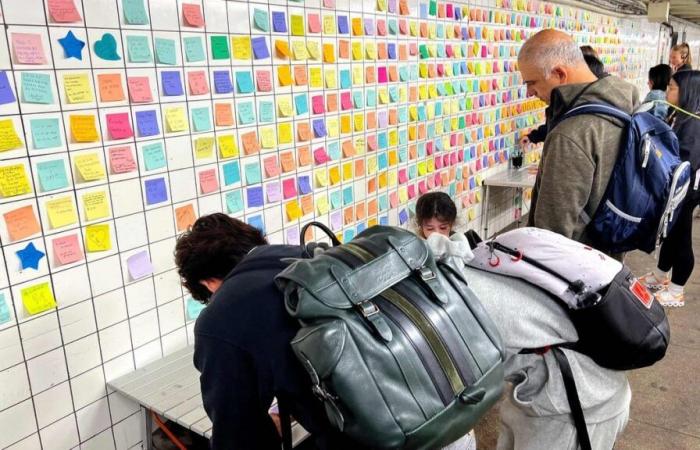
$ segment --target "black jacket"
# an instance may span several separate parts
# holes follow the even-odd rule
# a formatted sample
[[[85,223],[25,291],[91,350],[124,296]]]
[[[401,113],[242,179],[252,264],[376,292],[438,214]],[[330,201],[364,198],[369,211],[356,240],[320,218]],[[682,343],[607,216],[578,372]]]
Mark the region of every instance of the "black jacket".
[[[268,245],[255,248],[230,272],[210,303],[202,312],[195,325],[195,342],[194,365],[201,373],[200,380],[204,407],[213,423],[211,449],[231,449],[280,450],[280,439],[268,414],[268,409],[274,397],[286,399],[288,409],[296,420],[312,434],[318,448],[337,449],[350,445],[330,428],[320,402],[312,395],[309,378],[291,350],[290,342],[299,329],[298,323],[286,313],[281,293],[274,284],[273,279],[286,265],[281,258],[301,258],[302,248],[297,246]]]
[[[674,112],[671,118],[672,126],[679,140],[680,160],[690,162],[691,168],[691,181],[690,190],[687,195],[687,199],[693,201],[700,201],[700,119],[692,117],[686,116],[681,112]],[[698,190],[694,189],[697,184]]]

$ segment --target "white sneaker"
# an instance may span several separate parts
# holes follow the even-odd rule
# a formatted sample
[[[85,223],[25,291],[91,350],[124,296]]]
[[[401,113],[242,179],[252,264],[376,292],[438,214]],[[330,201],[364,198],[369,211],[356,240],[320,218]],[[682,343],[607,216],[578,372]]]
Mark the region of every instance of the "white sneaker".
[[[669,307],[680,307],[684,306],[684,292],[677,294],[670,292],[668,288],[664,288],[655,294],[656,299],[662,306]]]
[[[651,291],[659,291],[667,287],[671,280],[667,277],[664,279],[659,279],[654,272],[650,272],[638,278],[638,281]]]

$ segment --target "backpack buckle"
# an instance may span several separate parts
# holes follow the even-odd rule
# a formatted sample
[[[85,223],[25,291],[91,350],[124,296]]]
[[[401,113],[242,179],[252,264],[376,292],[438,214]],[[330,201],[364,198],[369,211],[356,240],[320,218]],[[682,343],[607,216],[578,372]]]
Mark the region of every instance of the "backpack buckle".
[[[370,301],[364,301],[357,304],[358,309],[365,319],[369,319],[373,316],[380,313],[380,311],[376,304]]]
[[[312,385],[312,391],[313,393],[319,400],[324,401],[331,401],[336,400],[336,397],[335,397],[327,391],[319,384],[316,384]]]
[[[435,279],[437,277],[434,271],[428,267],[427,266],[423,266],[419,268],[416,270],[423,281],[427,281]]]

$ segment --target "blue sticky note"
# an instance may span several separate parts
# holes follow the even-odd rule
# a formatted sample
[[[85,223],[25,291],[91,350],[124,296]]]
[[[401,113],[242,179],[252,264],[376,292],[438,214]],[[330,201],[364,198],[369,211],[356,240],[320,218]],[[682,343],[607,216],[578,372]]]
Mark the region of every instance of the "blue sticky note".
[[[6,301],[4,293],[0,293],[0,324],[3,324],[9,321],[11,318],[10,310]]]
[[[196,320],[200,314],[202,310],[207,306],[200,302],[195,300],[191,297],[188,297],[186,303],[186,312],[187,320]]]
[[[218,94],[227,94],[233,92],[233,88],[229,70],[224,70],[222,71],[215,71],[213,72],[215,92]]]
[[[176,65],[177,61],[176,55],[175,40],[171,39],[159,38],[155,38],[155,51],[157,62],[161,64]]]
[[[168,200],[168,197],[165,179],[163,178],[154,179],[146,180],[144,184],[145,184],[146,201],[147,205],[150,205],[164,202]]]
[[[354,91],[353,94],[353,103],[355,108],[361,108],[364,106],[363,99],[363,95],[362,91]]]
[[[262,9],[254,8],[253,21],[256,28],[261,31],[265,31],[265,32],[269,31],[269,20],[267,11]]]
[[[41,259],[45,256],[45,253],[38,250],[32,241],[27,246],[21,250],[15,252],[19,259],[20,259],[21,269],[22,270],[30,268],[37,270],[39,269],[39,263]]]
[[[67,59],[71,58],[75,58],[82,61],[82,51],[85,46],[85,42],[80,40],[69,30],[65,37],[58,39],[59,44],[63,47],[64,51],[64,55]]]
[[[149,40],[146,36],[127,35],[126,39],[127,43],[127,51],[129,62],[134,63],[147,63],[152,61],[152,57]]]
[[[343,236],[343,242],[349,242],[355,237],[355,233],[354,230],[350,229],[348,229],[344,231]]]
[[[349,186],[343,189],[343,203],[344,205],[348,205],[352,203],[353,201],[353,190],[352,186]]]
[[[378,168],[379,170],[383,170],[387,168],[388,166],[388,158],[386,152],[384,152],[379,154],[377,158]]]
[[[418,6],[420,6],[420,10],[419,17],[422,19],[427,19],[428,15],[427,3],[422,3]]]
[[[407,211],[404,209],[402,209],[399,213],[399,220],[402,225],[406,222],[407,222],[409,217]]]
[[[191,111],[192,124],[194,131],[198,132],[207,131],[211,130],[212,127],[210,110],[209,107],[202,107],[200,108],[193,108]]]
[[[45,119],[34,119],[30,120],[30,127],[34,149],[42,149],[60,147],[61,145],[61,137],[59,119],[55,118],[49,118]]]
[[[255,115],[253,106],[253,102],[242,102],[237,104],[238,119],[239,125],[246,125],[255,122]]]
[[[392,60],[396,59],[396,44],[394,43],[389,43],[387,46],[388,59],[392,59]]]
[[[254,86],[252,77],[251,72],[247,71],[236,72],[236,84],[238,89],[238,93],[252,93],[254,89]]]
[[[286,22],[286,16],[284,12],[272,11],[273,32],[280,32],[285,33],[288,32]]]
[[[196,62],[205,61],[206,58],[203,45],[202,38],[200,37],[183,37],[184,49],[185,57],[187,62]]]
[[[316,119],[312,121],[312,129],[313,127],[315,137],[319,138],[321,137],[325,137],[327,134],[325,123],[323,119]]]
[[[349,26],[348,17],[343,15],[337,17],[338,33],[341,34],[348,34],[349,30]]]
[[[154,110],[148,110],[146,111],[136,111],[135,115],[136,119],[137,130],[140,137],[144,137],[157,135],[160,133],[156,111]]]
[[[113,61],[117,61],[121,59],[120,55],[118,54],[117,47],[117,42],[114,36],[110,33],[104,33],[100,39],[96,41],[93,45],[93,49],[96,56],[104,60]]]
[[[144,0],[122,0],[122,6],[126,23],[132,25],[145,25],[149,24],[149,21],[144,4]]]
[[[389,224],[389,221],[388,216],[381,216],[380,215],[379,220],[380,225],[384,225],[385,226]]]
[[[351,84],[351,74],[349,70],[345,69],[340,71],[340,85],[341,89],[345,89],[350,88]]]
[[[297,181],[299,190],[302,194],[307,194],[311,192],[312,188],[311,189],[310,177],[308,176],[300,176]]]
[[[305,114],[309,112],[308,105],[308,99],[306,94],[299,94],[294,98],[295,104],[296,114],[301,115]]]
[[[341,152],[339,144],[337,141],[328,144],[327,152],[330,159],[336,161],[334,160],[339,160],[341,157]]]
[[[357,232],[360,233],[366,229],[367,228],[365,223],[363,222],[357,224]]]
[[[262,59],[269,58],[270,56],[269,50],[267,45],[267,41],[265,37],[261,36],[262,37],[255,37],[251,39],[251,44],[255,60],[256,59]]]
[[[258,114],[260,122],[269,123],[274,121],[274,106],[273,102],[269,101],[261,101],[258,106],[259,106],[259,112]]]
[[[247,222],[250,225],[258,229],[261,233],[265,233],[264,223],[261,215],[256,215],[254,216],[248,217]]]
[[[240,169],[239,165],[237,161],[234,161],[223,164],[222,166],[224,178],[224,185],[227,186],[237,183],[241,181]]]
[[[56,160],[44,161],[37,163],[37,169],[39,182],[42,192],[46,192],[61,189],[66,189],[69,185],[65,167],[65,163],[63,159],[58,159]]]
[[[242,197],[242,193],[240,190],[237,190],[226,193],[225,199],[227,208],[227,212],[230,214],[234,214],[242,211],[244,206]]]
[[[2,104],[15,103],[16,99],[8,79],[6,71],[0,71],[0,105]]]
[[[51,79],[50,75],[43,73],[21,71],[21,96],[22,102],[28,103],[47,104],[53,103],[53,96],[51,86]]]
[[[254,162],[256,163],[252,163],[246,164],[244,169],[246,182],[248,184],[254,184],[262,182],[260,167],[260,163]]]
[[[246,189],[247,205],[248,208],[262,207],[264,205],[263,188],[260,186],[251,187]]]
[[[330,201],[331,207],[332,209],[336,209],[342,206],[342,201],[341,192],[339,191],[334,191],[330,193]]]
[[[154,170],[162,168],[166,166],[166,160],[164,152],[162,143],[158,142],[153,144],[149,144],[142,147],[142,155],[144,163],[145,168],[147,171]]]
[[[184,95],[183,87],[181,79],[180,71],[162,71],[161,74],[161,78],[163,91],[165,96],[179,96]]]

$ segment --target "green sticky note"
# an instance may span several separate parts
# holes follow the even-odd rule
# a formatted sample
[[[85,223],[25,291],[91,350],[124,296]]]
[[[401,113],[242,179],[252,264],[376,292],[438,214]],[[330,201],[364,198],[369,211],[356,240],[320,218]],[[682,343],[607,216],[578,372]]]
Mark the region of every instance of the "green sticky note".
[[[208,107],[204,107],[200,108],[193,108],[191,111],[193,130],[198,132],[211,130],[212,127],[211,122],[211,118],[210,111]]]
[[[238,120],[240,125],[246,125],[255,122],[255,118],[253,106],[253,102],[242,102],[237,104]]]
[[[143,0],[122,0],[122,6],[126,23],[132,25],[145,25],[149,24],[149,20],[146,11]]]
[[[430,0],[429,9],[429,15],[434,16],[436,16],[437,12],[437,1],[435,0]]]
[[[212,58],[215,60],[225,59],[229,59],[230,57],[228,42],[228,38],[225,36],[211,36],[211,42]]]
[[[253,163],[245,164],[245,175],[246,183],[250,185],[250,184],[254,184],[262,182],[261,176],[260,165],[257,161]]]
[[[128,35],[126,39],[127,41],[127,50],[129,62],[134,63],[147,63],[152,61],[152,56],[148,38],[145,36],[136,36]]]
[[[22,102],[28,103],[49,104],[53,104],[53,96],[51,88],[51,79],[50,75],[42,73],[22,71],[21,74],[21,94]]]
[[[242,211],[244,206],[243,202],[242,193],[240,190],[237,190],[226,193],[226,198],[227,212],[230,214],[234,214]]]
[[[36,119],[30,120],[30,127],[34,149],[42,149],[59,147],[61,146],[60,129],[59,119],[55,118],[50,118],[46,119]]]
[[[201,37],[187,37],[183,38],[185,57],[187,62],[196,62],[205,61],[206,57],[205,56],[203,45]]]
[[[176,57],[175,40],[171,39],[159,38],[155,38],[155,50],[157,62],[161,64],[176,65],[177,61]]]
[[[270,123],[274,121],[274,107],[273,102],[267,101],[261,101],[259,104],[259,118],[260,122],[266,123]]]
[[[256,8],[254,10],[254,24],[256,28],[260,30],[265,32],[269,31],[269,19],[267,11]]]
[[[142,155],[145,167],[147,171],[154,170],[162,168],[166,166],[166,162],[165,155],[163,149],[162,143],[155,143],[153,144],[145,145],[142,149]]]
[[[67,188],[69,184],[66,173],[64,160],[59,159],[57,160],[45,161],[37,163],[37,168],[39,183],[42,191],[45,192]]]

